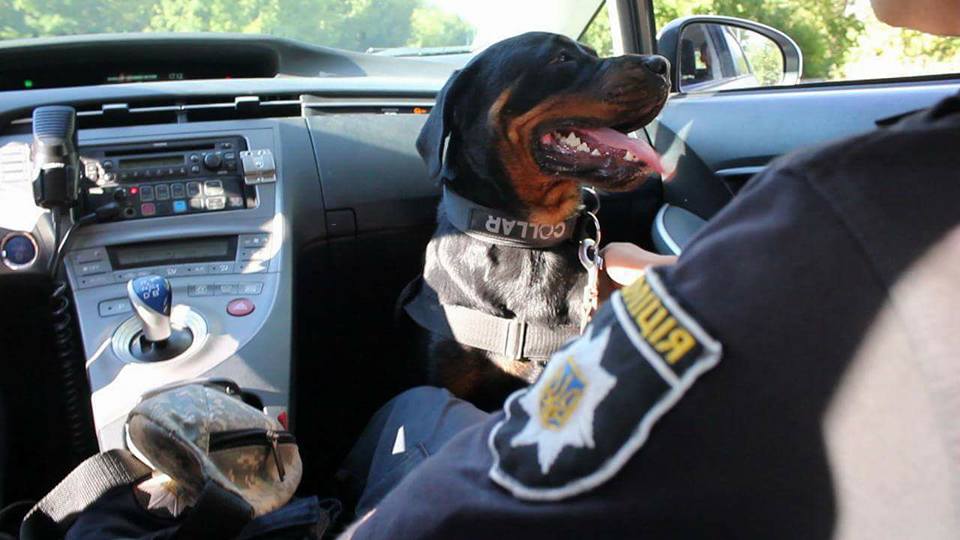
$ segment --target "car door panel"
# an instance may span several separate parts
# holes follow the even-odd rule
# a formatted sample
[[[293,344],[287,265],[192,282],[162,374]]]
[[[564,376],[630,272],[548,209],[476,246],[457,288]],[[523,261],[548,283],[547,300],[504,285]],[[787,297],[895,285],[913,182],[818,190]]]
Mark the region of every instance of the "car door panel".
[[[674,166],[675,172],[664,180],[664,202],[684,208],[703,218],[709,218],[727,203],[747,179],[774,158],[796,149],[862,133],[876,127],[877,121],[930,106],[960,90],[960,81],[950,80],[813,87],[784,88],[702,94],[679,94],[672,97],[658,119],[647,128],[655,147],[669,167]]]

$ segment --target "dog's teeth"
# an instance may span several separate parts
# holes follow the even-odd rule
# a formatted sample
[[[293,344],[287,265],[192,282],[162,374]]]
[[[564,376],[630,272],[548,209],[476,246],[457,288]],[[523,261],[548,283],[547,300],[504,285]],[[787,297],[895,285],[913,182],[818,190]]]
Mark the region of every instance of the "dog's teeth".
[[[593,149],[591,153],[590,151],[590,155],[595,156],[600,156],[601,154],[597,149]]]
[[[590,148],[584,143],[580,143],[577,147],[577,151],[586,153],[590,152]]]
[[[639,158],[629,151],[627,151],[624,157],[625,161],[630,161],[632,162],[639,161]]]
[[[581,144],[581,140],[575,134],[571,132],[566,139],[567,144],[572,147],[576,148]]]

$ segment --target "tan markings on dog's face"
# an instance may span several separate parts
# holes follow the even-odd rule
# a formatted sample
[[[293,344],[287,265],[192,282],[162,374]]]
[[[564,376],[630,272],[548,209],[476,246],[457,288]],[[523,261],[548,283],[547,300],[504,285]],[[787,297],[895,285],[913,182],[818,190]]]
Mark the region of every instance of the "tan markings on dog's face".
[[[585,98],[581,95],[562,95],[549,98],[527,112],[515,117],[504,114],[503,108],[510,98],[513,88],[509,88],[499,95],[490,110],[489,117],[490,124],[498,131],[498,152],[510,181],[520,201],[530,209],[530,220],[545,223],[558,223],[567,219],[576,211],[580,201],[580,182],[576,177],[544,173],[533,158],[533,147],[537,127],[549,122],[558,121],[573,116],[581,118],[612,119],[619,112],[618,107]]]

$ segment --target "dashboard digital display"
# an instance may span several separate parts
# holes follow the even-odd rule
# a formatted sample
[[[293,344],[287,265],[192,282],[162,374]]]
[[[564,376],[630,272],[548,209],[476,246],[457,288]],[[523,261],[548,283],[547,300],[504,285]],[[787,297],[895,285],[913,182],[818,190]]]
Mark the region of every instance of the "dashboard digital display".
[[[0,91],[11,90],[33,90],[37,89],[112,84],[130,84],[177,81],[272,77],[276,75],[276,64],[256,54],[243,56],[206,53],[185,57],[172,53],[170,58],[125,58],[120,60],[80,58],[65,54],[51,58],[45,58],[32,62],[24,60],[14,65],[0,65]]]
[[[120,160],[120,164],[121,168],[135,168],[158,167],[172,167],[184,165],[184,158],[181,153],[180,155],[175,155],[159,157],[144,158],[124,159]]]
[[[169,241],[108,247],[108,252],[114,269],[127,269],[161,265],[231,260],[235,259],[236,243],[236,237],[219,237],[192,240],[176,241]]]
[[[107,84],[122,83],[155,82],[156,81],[170,81],[191,79],[184,72],[170,72],[168,73],[126,73],[108,74],[103,82]]]

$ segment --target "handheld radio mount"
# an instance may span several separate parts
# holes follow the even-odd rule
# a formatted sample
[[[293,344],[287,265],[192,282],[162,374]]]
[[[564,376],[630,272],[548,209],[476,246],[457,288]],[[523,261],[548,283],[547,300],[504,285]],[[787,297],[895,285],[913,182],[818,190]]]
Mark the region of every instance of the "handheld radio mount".
[[[74,207],[78,196],[80,172],[76,124],[76,111],[70,106],[43,106],[35,109],[32,116],[33,136],[31,151],[36,176],[33,185],[35,202],[39,206],[47,209],[65,211]]]

